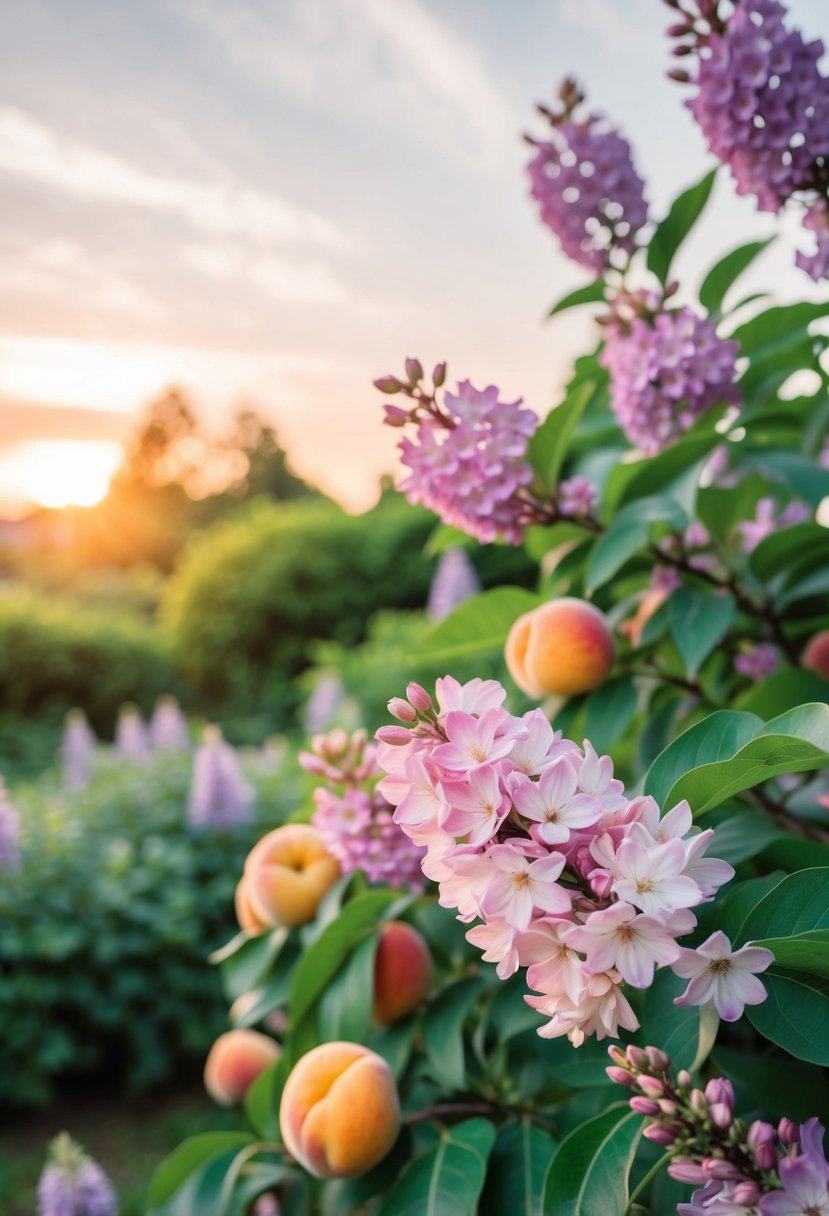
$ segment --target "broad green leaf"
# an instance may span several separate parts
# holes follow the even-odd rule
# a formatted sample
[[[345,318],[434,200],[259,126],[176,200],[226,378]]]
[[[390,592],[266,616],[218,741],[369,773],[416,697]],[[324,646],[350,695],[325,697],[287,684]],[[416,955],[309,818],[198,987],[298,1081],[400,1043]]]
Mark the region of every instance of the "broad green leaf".
[[[814,931],[801,933],[794,936],[752,939],[752,944],[771,950],[779,967],[800,971],[829,978],[829,929],[819,929]]]
[[[390,1152],[379,1163],[366,1173],[350,1178],[326,1183],[320,1211],[326,1216],[349,1216],[353,1213],[365,1213],[369,1200],[388,1190],[397,1180],[412,1158],[413,1152],[412,1135],[408,1128],[404,1127]],[[374,1210],[373,1205],[367,1210]]]
[[[783,1115],[796,1121],[804,1121],[815,1114],[825,1122],[829,1114],[829,1079],[822,1073],[787,1056],[765,1055],[753,1050],[748,1054],[718,1045],[714,1051],[712,1061],[717,1074],[724,1075],[746,1090],[762,1109],[765,1116],[776,1122]]]
[[[756,856],[781,836],[781,828],[774,820],[758,809],[747,814],[744,810],[717,824],[715,828],[715,843],[712,847],[712,854],[734,865]]]
[[[288,939],[288,931],[282,927],[258,936],[240,935],[225,947],[210,957],[211,962],[221,964],[222,985],[230,1001],[254,989],[268,972]],[[236,947],[228,953],[230,946]],[[240,936],[245,940],[239,941]]]
[[[750,555],[749,566],[753,573],[762,580],[770,579],[805,556],[823,555],[829,559],[829,530],[817,524],[804,522],[777,530],[760,542]]]
[[[701,305],[711,314],[720,312],[725,296],[738,277],[771,242],[774,236],[761,241],[749,242],[734,249],[717,262],[709,271],[700,287],[699,298]]]
[[[702,180],[679,195],[672,204],[667,216],[657,226],[650,240],[647,257],[647,266],[664,285],[667,281],[674,256],[700,215],[709,197],[717,170],[713,169]]]
[[[286,1051],[250,1085],[244,1096],[244,1105],[246,1116],[259,1137],[265,1140],[281,1140],[278,1114],[282,1091],[292,1063]]]
[[[367,1041],[367,1045],[387,1061],[397,1081],[402,1077],[412,1053],[415,1037],[419,1028],[419,1018],[413,1016],[401,1020],[389,1027],[376,1030]]]
[[[568,309],[586,304],[605,301],[605,283],[601,278],[587,285],[570,292],[558,300],[550,309],[547,315],[551,317]]]
[[[374,966],[378,943],[378,936],[372,933],[358,944],[342,967],[329,982],[322,994],[319,1005],[318,1022],[321,1036],[324,1041],[347,1041],[363,1043],[371,1030],[373,1010]]]
[[[350,901],[343,909],[339,917],[325,929],[309,950],[304,953],[295,969],[290,998],[290,1011],[292,1022],[298,1023],[324,990],[350,953],[380,923],[384,912],[400,898],[396,892],[381,889],[373,890]]]
[[[582,525],[565,521],[549,526],[534,526],[527,529],[524,540],[524,547],[529,557],[534,560],[540,561],[552,550],[562,545],[575,541],[583,541],[591,538],[592,534],[587,528]]]
[[[800,871],[785,878],[758,901],[744,922],[739,941],[788,937],[820,930],[829,930],[829,868],[819,867]]]
[[[829,1024],[829,979],[802,972],[780,969],[776,966],[763,974],[762,981],[768,992],[767,999],[759,1005],[746,1007],[746,1014],[756,1029],[769,1040],[797,1058],[814,1064],[829,1065],[829,1036],[826,1029]]]
[[[450,525],[441,524],[432,532],[427,541],[423,551],[425,558],[431,558],[437,556],[447,550],[460,547],[467,548],[473,547],[477,543],[468,534]]]
[[[698,1053],[700,1026],[700,1008],[693,1006],[675,1006],[672,1001],[683,992],[688,983],[666,968],[656,971],[653,984],[646,990],[641,1018],[642,1026],[636,1040],[643,1044],[658,1044],[671,1058],[676,1069],[690,1069]]]
[[[782,612],[793,604],[808,599],[818,599],[822,601],[821,608],[829,592],[829,568],[813,570],[809,573],[802,576],[797,570],[793,571],[788,580],[787,585],[775,598],[775,607]],[[807,699],[818,699],[814,696]]]
[[[587,722],[586,733],[598,754],[607,753],[626,732],[636,713],[637,693],[633,677],[625,675],[608,682],[590,695],[587,704]]]
[[[599,538],[590,555],[586,577],[586,591],[593,592],[610,580],[638,550],[648,543],[652,523],[664,523],[680,531],[688,524],[687,515],[677,502],[668,497],[656,496],[640,499],[629,504],[616,513],[605,533]]]
[[[289,1179],[296,1179],[296,1175],[283,1164],[256,1162],[245,1164],[244,1178],[238,1180],[229,1199],[228,1206],[223,1216],[247,1216],[251,1212],[254,1201],[266,1192],[272,1190]]]
[[[545,1184],[544,1209],[545,1216],[623,1216],[627,1210],[629,1195],[629,1174],[643,1126],[641,1117],[631,1112],[626,1103],[612,1108],[572,1131],[561,1143],[551,1163]]]
[[[481,1206],[482,1211],[507,1216],[542,1216],[545,1177],[557,1144],[551,1135],[525,1118],[520,1121],[509,1122],[500,1129],[491,1155]]]
[[[811,507],[816,508],[825,496],[829,495],[829,470],[822,467],[816,462],[801,454],[776,448],[746,449],[742,454],[746,467],[755,467],[772,480],[783,480],[797,496],[804,499]]]
[[[749,356],[753,362],[773,355],[798,342],[807,331],[810,323],[829,314],[829,302],[804,302],[769,308],[736,329],[730,336],[740,342],[740,353]]]
[[[230,1148],[220,1152],[190,1174],[169,1199],[159,1204],[152,1203],[148,1210],[148,1216],[195,1216],[226,1216],[223,1200],[223,1193],[228,1172],[232,1167],[238,1153],[239,1148]]]
[[[714,448],[723,442],[723,438],[712,429],[708,433],[688,435],[656,455],[631,462],[620,463],[610,476],[604,497],[605,508],[609,511],[640,498],[659,493],[677,499],[677,488],[682,495],[679,499],[686,510],[693,510],[693,495],[689,495],[684,483],[689,479],[695,486],[706,458]]]
[[[551,411],[529,440],[527,451],[527,459],[535,474],[535,483],[543,494],[551,495],[555,493],[558,483],[560,469],[564,461],[570,441],[587,406],[593,395],[595,386],[591,380],[575,386],[562,403]]]
[[[723,901],[712,908],[710,914],[715,922],[715,927],[723,931],[730,938],[732,945],[746,941],[743,926],[755,906],[784,879],[784,874],[777,872],[755,879],[751,879],[731,885]],[[708,910],[704,909],[702,915]]]
[[[386,1198],[379,1216],[476,1216],[486,1174],[488,1159],[495,1140],[495,1128],[487,1120],[477,1118],[467,1120],[443,1131],[436,1147],[412,1161]]]
[[[254,1138],[248,1132],[208,1132],[187,1139],[158,1166],[151,1179],[148,1191],[148,1202],[152,1205],[162,1204],[171,1198],[189,1176],[212,1159],[227,1150],[240,1148],[254,1143]]]
[[[432,663],[448,663],[457,659],[502,649],[512,625],[518,617],[536,608],[543,602],[542,598],[522,588],[505,586],[491,589],[465,602],[429,632],[422,644],[421,652]]]
[[[680,586],[668,600],[670,631],[684,664],[687,676],[694,678],[700,667],[732,625],[736,612],[736,602],[731,594],[716,594]]]
[[[434,1079],[454,1089],[463,1089],[466,1084],[463,1026],[473,1007],[478,1000],[485,986],[483,977],[468,977],[450,985],[431,1002],[423,1018],[423,1035],[426,1054]]]
[[[730,711],[716,711],[678,737],[656,758],[645,778],[644,792],[654,797],[661,807],[665,807],[668,793],[680,778],[698,766],[731,755],[755,735],[763,721],[755,715]]]
[[[287,1005],[292,983],[294,969],[300,954],[298,941],[295,936],[287,942],[285,947],[276,960],[271,972],[264,979],[260,986],[245,994],[247,998],[241,1012],[234,1017],[234,1025],[240,1027],[254,1026],[275,1010]]]
[[[589,1037],[576,1051],[565,1037],[548,1040],[540,1040],[539,1054],[545,1074],[550,1080],[572,1089],[597,1088],[607,1083],[606,1069],[608,1065],[607,1044]],[[542,1015],[536,1011],[536,1026],[541,1024]]]
[[[801,704],[810,702],[829,701],[829,683],[815,672],[808,669],[794,669],[787,667],[776,672],[765,680],[753,686],[736,700],[736,708],[758,715],[764,719],[769,719]]]

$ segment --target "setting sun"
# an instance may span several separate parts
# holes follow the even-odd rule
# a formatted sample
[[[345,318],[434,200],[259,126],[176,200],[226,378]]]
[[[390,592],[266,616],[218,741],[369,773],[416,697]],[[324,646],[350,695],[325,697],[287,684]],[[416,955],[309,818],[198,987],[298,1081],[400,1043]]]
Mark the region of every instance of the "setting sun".
[[[91,506],[100,501],[106,493],[111,479],[122,458],[121,446],[113,441],[91,440],[37,440],[17,444],[0,453],[0,500],[52,508],[72,506]]]

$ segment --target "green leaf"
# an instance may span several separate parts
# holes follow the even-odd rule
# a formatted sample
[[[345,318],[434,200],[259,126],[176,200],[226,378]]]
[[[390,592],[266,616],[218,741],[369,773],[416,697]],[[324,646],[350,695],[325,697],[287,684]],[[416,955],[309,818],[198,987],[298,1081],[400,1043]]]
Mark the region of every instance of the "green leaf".
[[[800,871],[786,877],[756,903],[742,926],[739,938],[740,942],[762,938],[779,938],[808,933],[818,930],[829,930],[829,868],[819,867]]]
[[[628,1181],[630,1170],[643,1126],[641,1117],[630,1111],[626,1103],[612,1108],[578,1127],[563,1140],[551,1162],[545,1186],[544,1209],[545,1216],[623,1216],[627,1210],[629,1195]]]
[[[686,513],[676,501],[664,496],[652,496],[632,502],[616,513],[606,531],[599,539],[591,552],[586,573],[586,589],[590,594],[611,579],[638,550],[648,543],[652,523],[663,523],[680,530],[687,526],[688,519]]]
[[[670,791],[680,778],[700,765],[731,755],[755,735],[762,724],[762,720],[753,714],[730,711],[716,711],[680,735],[656,758],[645,777],[644,792],[652,796],[664,809]]]
[[[764,719],[769,719],[797,706],[808,702],[829,701],[829,683],[815,672],[808,669],[794,669],[787,667],[776,672],[765,680],[753,686],[735,702],[737,708],[758,715]]]
[[[565,521],[549,526],[534,525],[526,530],[524,541],[524,548],[530,558],[536,561],[540,561],[553,549],[573,541],[582,541],[592,539],[592,534],[589,529],[577,523]]]
[[[776,531],[760,542],[749,557],[749,567],[758,578],[765,581],[780,573],[804,555],[829,557],[829,530],[815,523],[799,523]]]
[[[424,547],[423,553],[426,558],[432,558],[439,555],[447,550],[460,547],[467,548],[473,547],[476,542],[466,533],[450,525],[440,524],[430,535]]]
[[[709,197],[717,170],[713,169],[702,180],[679,195],[673,203],[666,217],[657,226],[650,240],[647,257],[647,266],[664,285],[667,281],[673,259],[679,247],[699,217]]]
[[[318,1022],[321,1038],[325,1041],[345,1040],[364,1043],[371,1029],[373,1014],[374,965],[378,942],[377,934],[371,934],[360,942],[342,967],[326,987],[322,994],[319,1005]]]
[[[413,1016],[401,1020],[389,1027],[376,1030],[366,1044],[385,1059],[394,1073],[395,1079],[399,1082],[404,1073],[412,1052],[415,1037],[419,1027],[419,1018]]]
[[[510,629],[517,618],[539,606],[543,602],[543,598],[519,587],[496,587],[466,601],[428,633],[421,646],[420,654],[434,664],[442,664],[462,658],[502,649]]]
[[[527,459],[535,474],[535,483],[543,495],[553,495],[558,485],[559,472],[567,453],[569,444],[583,413],[594,393],[595,385],[591,380],[576,385],[562,403],[551,411],[529,440],[527,451]]]
[[[715,828],[716,847],[714,851],[717,857],[735,865],[756,856],[781,836],[780,825],[758,810],[751,812],[750,821],[744,811],[718,823]]]
[[[801,454],[776,448],[746,448],[742,454],[746,467],[755,467],[772,480],[786,482],[793,493],[802,498],[814,509],[829,493],[829,470],[822,467],[816,462]]]
[[[396,892],[382,889],[371,891],[352,900],[345,906],[337,919],[327,927],[311,947],[302,956],[295,969],[290,998],[290,1011],[292,1022],[298,1023],[325,989],[351,951],[378,925],[383,914],[399,897]]]
[[[481,977],[468,977],[452,984],[430,1003],[423,1019],[423,1033],[426,1055],[434,1078],[442,1084],[455,1089],[463,1089],[466,1084],[466,1072],[463,1029],[464,1023],[485,987],[485,980]]]
[[[289,1053],[285,1052],[278,1059],[256,1078],[245,1093],[244,1104],[246,1116],[260,1138],[271,1141],[281,1139],[278,1113],[282,1090],[291,1068]]]
[[[254,1143],[254,1139],[248,1132],[214,1132],[204,1133],[187,1139],[158,1166],[151,1179],[148,1192],[148,1202],[154,1206],[163,1203],[171,1198],[189,1176],[212,1159],[228,1149],[237,1149]]]
[[[507,1216],[541,1216],[546,1174],[557,1142],[545,1131],[524,1118],[520,1121],[509,1122],[500,1129],[491,1156],[481,1207],[482,1211]]]
[[[722,436],[715,432],[712,427],[708,433],[688,435],[654,456],[618,464],[609,478],[604,497],[604,506],[610,513],[617,507],[658,492],[679,501],[686,510],[693,511],[693,493],[689,499],[686,480],[695,488],[706,458],[715,447],[723,442]]]
[[[679,978],[666,968],[656,971],[652,985],[645,993],[641,1020],[642,1028],[637,1040],[645,1044],[658,1044],[673,1060],[676,1069],[690,1069],[697,1055],[700,1030],[700,1008],[693,1006],[675,1006],[672,1001],[684,991],[688,982]]]
[[[599,279],[585,286],[574,290],[562,297],[550,309],[547,315],[551,317],[568,309],[586,304],[605,301],[606,286],[603,279]]]
[[[736,612],[736,602],[731,594],[716,594],[680,586],[669,598],[669,623],[670,631],[684,664],[687,676],[693,679],[702,664],[732,625]]]
[[[736,248],[719,260],[709,271],[700,287],[699,298],[701,304],[709,314],[720,313],[723,301],[728,291],[736,280],[753,261],[775,238],[771,237],[764,240],[750,242]]]
[[[823,1074],[788,1057],[764,1055],[754,1051],[748,1054],[717,1045],[712,1060],[715,1070],[746,1090],[762,1109],[765,1116],[776,1122],[783,1115],[796,1121],[804,1121],[815,1114],[825,1122],[829,1114],[829,1079]]]
[[[599,755],[608,752],[626,732],[636,713],[637,693],[633,677],[625,675],[608,682],[590,695],[587,704],[587,720],[586,733]]]
[[[246,940],[238,944],[230,954],[225,952],[239,940],[235,939],[226,947],[211,956],[210,961],[221,963],[222,982],[226,995],[231,1000],[254,989],[268,972],[288,939],[288,929],[279,928],[255,937],[244,936]]]
[[[829,980],[801,972],[779,969],[775,966],[761,976],[768,993],[767,999],[759,1005],[746,1007],[746,1014],[756,1029],[769,1040],[797,1058],[814,1064],[829,1065],[829,1035],[825,1032],[829,1021]]]
[[[829,929],[821,929],[786,937],[752,939],[752,945],[763,947],[772,951],[778,966],[829,978]]]
[[[443,1131],[436,1147],[412,1161],[386,1198],[379,1216],[476,1216],[479,1198],[484,1184],[488,1159],[495,1140],[495,1128],[486,1120],[477,1118],[465,1121]]]
[[[752,363],[775,354],[800,341],[807,332],[810,323],[829,314],[829,302],[805,302],[769,308],[736,329],[730,336],[740,342],[740,354],[750,356]]]

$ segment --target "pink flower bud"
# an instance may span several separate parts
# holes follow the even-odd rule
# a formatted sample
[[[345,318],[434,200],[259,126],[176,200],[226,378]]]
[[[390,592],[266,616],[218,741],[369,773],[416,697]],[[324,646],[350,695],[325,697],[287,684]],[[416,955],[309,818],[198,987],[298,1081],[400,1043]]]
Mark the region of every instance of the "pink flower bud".
[[[659,1125],[649,1125],[643,1129],[643,1136],[653,1142],[666,1147],[672,1145],[676,1139],[677,1131],[671,1128]]]
[[[702,1091],[698,1089],[692,1089],[689,1100],[691,1108],[698,1116],[706,1117],[708,1111],[708,1104]]]
[[[595,870],[591,876],[590,881],[590,888],[594,895],[599,899],[607,899],[610,895],[612,891],[612,878],[605,870]]]
[[[405,700],[396,696],[389,701],[387,707],[390,714],[401,722],[410,723],[415,722],[417,717],[415,709]]]
[[[656,1078],[648,1075],[644,1075],[638,1078],[638,1084],[643,1093],[647,1096],[656,1099],[661,1098],[664,1094],[664,1086],[662,1082]]]
[[[733,1121],[733,1110],[727,1103],[712,1103],[709,1109],[709,1116],[712,1122],[718,1127],[722,1129],[728,1129]]]
[[[721,1078],[714,1078],[707,1083],[704,1091],[705,1097],[709,1103],[714,1104],[715,1103],[729,1105],[733,1111],[734,1099],[734,1095],[733,1086],[729,1080]]]
[[[646,1052],[652,1068],[658,1071],[667,1071],[671,1065],[670,1057],[662,1050],[656,1047],[648,1046]]]
[[[447,366],[446,362],[441,362],[436,364],[433,370],[432,375],[433,387],[438,388],[444,384],[446,376]]]
[[[721,1158],[707,1157],[702,1160],[702,1169],[707,1179],[719,1181],[744,1181],[744,1176],[737,1166],[731,1162]]]
[[[631,1087],[635,1084],[635,1080],[630,1072],[623,1068],[615,1066],[610,1066],[605,1069],[606,1073],[611,1080],[626,1087]]]
[[[389,375],[377,379],[373,381],[373,386],[377,388],[380,392],[388,394],[394,394],[400,392],[404,387],[396,377]]]
[[[694,1185],[701,1185],[707,1181],[706,1175],[699,1164],[690,1159],[678,1159],[668,1164],[667,1173],[677,1181]]]
[[[378,729],[375,736],[378,741],[395,746],[406,746],[411,740],[411,732],[400,726],[388,725]]]
[[[689,1089],[692,1084],[692,1079],[691,1075],[687,1070],[683,1069],[677,1075],[677,1085],[683,1089]]]
[[[661,1112],[667,1116],[672,1117],[676,1115],[678,1110],[676,1102],[668,1099],[659,1099],[658,1104]]]
[[[405,369],[410,385],[414,385],[423,378],[424,372],[420,361],[415,358],[405,358]]]
[[[649,1063],[646,1053],[641,1048],[634,1046],[628,1046],[627,1051],[627,1056],[630,1063],[636,1069],[642,1071],[648,1071]]]
[[[329,766],[319,757],[307,752],[303,752],[299,754],[298,760],[301,767],[307,772],[313,775],[321,776],[325,776]]]
[[[751,1181],[746,1181],[737,1184],[732,1193],[731,1197],[736,1204],[747,1207],[751,1207],[758,1203],[761,1196],[761,1192],[757,1184]]]
[[[385,415],[383,421],[385,425],[397,428],[403,427],[410,421],[410,413],[401,407],[386,403],[383,408]]]
[[[422,686],[415,682],[411,682],[407,685],[406,696],[413,707],[420,712],[425,713],[432,712],[434,708],[431,696]]]
[[[658,1115],[660,1112],[658,1103],[648,1098],[640,1096],[635,1096],[629,1100],[629,1106],[634,1112],[645,1116],[652,1117]]]
[[[614,1043],[608,1046],[607,1050],[609,1057],[613,1060],[615,1064],[623,1068],[628,1067],[628,1059],[625,1051]]]
[[[753,1149],[763,1145],[774,1144],[776,1136],[775,1129],[770,1123],[760,1120],[755,1120],[749,1127],[747,1135],[747,1143]]]
[[[780,1141],[789,1148],[799,1143],[800,1135],[799,1126],[783,1116],[779,1123],[777,1131]]]

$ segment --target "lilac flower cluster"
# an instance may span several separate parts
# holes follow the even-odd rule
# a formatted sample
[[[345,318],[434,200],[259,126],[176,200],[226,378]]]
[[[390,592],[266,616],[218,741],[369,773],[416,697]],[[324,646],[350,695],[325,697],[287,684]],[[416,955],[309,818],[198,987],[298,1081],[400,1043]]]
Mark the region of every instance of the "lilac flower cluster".
[[[564,515],[577,518],[591,515],[599,503],[599,495],[596,486],[585,476],[578,474],[559,483],[556,494],[558,509]]]
[[[699,1187],[689,1203],[678,1204],[677,1216],[807,1216],[829,1216],[829,1168],[823,1148],[824,1129],[816,1117],[799,1126],[784,1117],[776,1126],[758,1119],[748,1126],[734,1117],[734,1090],[730,1081],[721,1077],[710,1080],[703,1090],[694,1087],[690,1074],[682,1069],[673,1079],[670,1059],[660,1048],[608,1048],[613,1064],[606,1070],[610,1079],[635,1092],[628,1105],[649,1120],[643,1136],[672,1150],[674,1156],[667,1170],[674,1179]]]
[[[218,726],[210,725],[205,728],[202,742],[195,754],[187,812],[190,826],[198,828],[206,827],[221,829],[250,821],[254,792],[243,776],[235,749],[224,740]]]
[[[9,800],[4,781],[0,777],[0,871],[15,869],[19,861],[18,842],[20,827],[20,819],[19,814]]]
[[[780,655],[776,646],[770,643],[751,644],[736,656],[734,662],[734,667],[737,673],[756,681],[764,680],[774,673],[780,663]]]
[[[544,1038],[565,1035],[577,1046],[590,1034],[602,1038],[639,1025],[621,985],[649,988],[657,966],[670,966],[690,983],[676,1003],[703,1004],[712,1001],[721,1017],[736,1021],[746,1004],[762,1002],[766,992],[755,974],[774,961],[770,951],[746,948],[734,951],[720,932],[692,951],[676,943],[697,926],[692,908],[711,899],[735,871],[726,862],[705,856],[714,831],[693,832],[691,810],[683,801],[663,816],[652,797],[627,798],[607,756],[599,757],[587,740],[582,749],[553,730],[540,709],[515,718],[502,708],[506,690],[496,681],[473,680],[463,686],[448,675],[436,683],[437,708],[427,690],[410,683],[406,700],[393,699],[389,709],[403,725],[383,727],[379,732],[378,764],[388,775],[378,787],[396,808],[394,819],[415,843],[426,848],[423,872],[439,884],[441,905],[456,908],[461,921],[483,920],[466,934],[504,979],[525,965],[530,987],[541,995],[526,997],[528,1003],[551,1020],[538,1031]]]
[[[187,751],[190,745],[190,738],[186,719],[175,697],[168,695],[158,697],[149,726],[149,743],[153,749],[164,751]]]
[[[150,750],[150,741],[146,725],[137,706],[127,703],[120,707],[115,734],[115,748],[126,759],[132,761],[140,761],[148,755]]]
[[[481,584],[475,569],[467,553],[460,547],[454,547],[444,551],[441,555],[430,589],[426,611],[431,620],[437,622],[449,615],[462,603],[480,592]]]
[[[397,406],[386,406],[386,422],[397,427],[412,421],[417,427],[414,440],[404,436],[399,445],[402,463],[411,471],[398,486],[411,503],[421,503],[439,515],[442,520],[488,544],[500,536],[514,545],[522,542],[525,506],[518,492],[532,480],[532,470],[526,459],[527,444],[539,421],[534,412],[521,408],[521,400],[511,403],[499,401],[499,389],[493,385],[479,391],[468,381],[461,381],[455,394],[446,391],[442,408],[433,397],[419,393],[410,411]],[[401,391],[399,383],[389,376],[374,383],[384,391]]]
[[[702,413],[719,404],[739,405],[741,397],[735,381],[738,343],[720,339],[712,322],[701,318],[689,307],[669,311],[652,292],[620,293],[614,299],[610,317],[606,324],[606,342],[600,360],[610,373],[611,403],[619,425],[629,440],[647,455],[658,452],[680,437]]]
[[[785,28],[786,10],[780,0],[736,0],[725,19],[718,3],[694,4],[689,0],[682,22],[671,27],[668,33],[683,40],[677,54],[697,53],[696,75],[680,70],[671,74],[696,86],[696,93],[687,103],[713,153],[730,168],[739,194],[756,195],[759,210],[777,212],[795,194],[819,192],[803,225],[818,235],[818,253],[798,256],[798,264],[817,280],[829,270],[829,234],[826,230],[827,159],[829,155],[829,82],[818,66],[824,50],[821,40],[807,42],[799,31]]]
[[[39,1179],[37,1216],[117,1216],[118,1203],[110,1183],[101,1167],[84,1153],[66,1133],[61,1133],[50,1145],[48,1161]]]
[[[535,150],[528,167],[532,196],[539,206],[542,221],[558,239],[564,253],[574,261],[601,276],[611,264],[614,250],[621,251],[626,260],[634,250],[636,234],[647,221],[647,206],[644,196],[644,185],[633,165],[630,144],[603,117],[593,114],[575,118],[574,111],[585,98],[573,82],[565,80],[559,94],[564,106],[561,114],[555,114],[545,107],[538,108],[551,122],[550,138],[543,141],[529,139]]]
[[[96,739],[83,711],[79,709],[72,709],[66,715],[60,753],[63,787],[66,791],[71,792],[83,789],[90,779]]]
[[[778,527],[787,527],[798,523],[810,521],[812,513],[804,503],[792,501],[781,511],[775,500],[769,496],[758,500],[755,519],[737,524],[742,540],[742,552],[749,554]]]
[[[413,843],[394,821],[393,808],[376,789],[376,780],[382,773],[377,764],[377,748],[368,742],[365,730],[349,734],[339,728],[327,735],[317,735],[311,741],[311,752],[300,753],[299,762],[306,771],[323,778],[327,784],[314,790],[316,809],[311,821],[322,837],[326,849],[339,861],[343,875],[360,869],[370,882],[406,887],[413,891],[422,891],[424,884],[421,865],[425,850]]]

